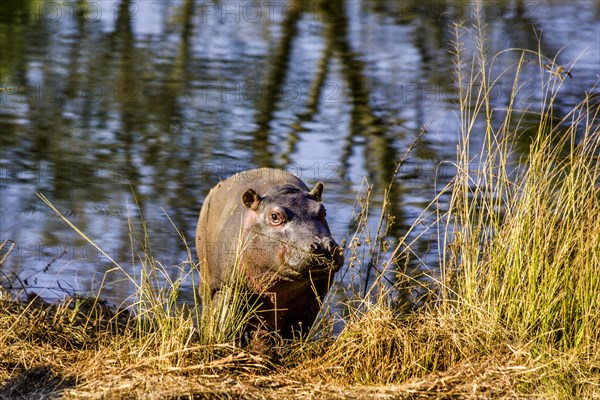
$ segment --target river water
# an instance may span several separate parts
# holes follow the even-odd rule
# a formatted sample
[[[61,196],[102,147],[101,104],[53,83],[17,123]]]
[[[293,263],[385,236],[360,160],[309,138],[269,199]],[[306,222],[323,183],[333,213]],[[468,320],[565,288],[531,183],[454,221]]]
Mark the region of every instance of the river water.
[[[393,241],[404,234],[442,186],[452,178],[459,129],[452,59],[453,23],[474,24],[475,2],[406,0],[256,1],[145,0],[69,1],[2,0],[0,26],[0,144],[0,240],[14,246],[0,267],[2,285],[39,293],[48,298],[95,293],[112,264],[65,223],[35,195],[40,192],[130,274],[139,275],[139,244],[131,251],[128,219],[140,226],[139,210],[145,220],[154,256],[174,278],[186,258],[186,248],[173,226],[183,232],[192,251],[196,220],[204,197],[215,183],[240,170],[261,166],[281,167],[296,173],[310,185],[325,182],[324,198],[333,235],[339,241],[355,230],[353,215],[357,194],[367,181],[373,188],[371,209],[376,211],[396,164],[422,128],[427,131],[400,170],[390,197],[396,222],[388,237]],[[566,78],[557,103],[558,112],[566,113],[597,82],[600,71],[600,2],[592,0],[558,1],[514,1],[483,1],[482,13],[491,53],[510,48],[539,49],[559,65],[572,66],[572,78]],[[101,297],[116,305],[130,298],[135,286],[118,271],[107,274]],[[542,96],[538,67],[523,69],[525,86],[517,105],[522,108],[535,105]],[[436,268],[437,240],[427,233],[413,246],[420,268]],[[496,104],[505,106],[513,81],[500,81],[493,95]],[[187,280],[182,290],[183,301],[192,299],[192,281]],[[500,67],[518,60],[518,53],[503,58]]]

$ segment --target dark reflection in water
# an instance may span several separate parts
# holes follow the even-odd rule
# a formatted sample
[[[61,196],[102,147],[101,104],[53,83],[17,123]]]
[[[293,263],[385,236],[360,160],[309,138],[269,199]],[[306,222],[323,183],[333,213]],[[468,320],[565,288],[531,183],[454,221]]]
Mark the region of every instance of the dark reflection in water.
[[[111,264],[71,230],[34,195],[40,191],[130,273],[137,274],[137,254],[130,251],[128,217],[139,224],[136,201],[147,224],[155,257],[168,266],[184,261],[186,250],[165,212],[192,244],[196,219],[203,198],[216,182],[242,169],[263,165],[289,169],[311,184],[318,180],[327,183],[324,196],[334,237],[342,240],[354,227],[352,209],[364,176],[373,187],[373,210],[377,209],[395,166],[423,126],[428,130],[402,169],[390,196],[396,224],[389,237],[394,240],[403,235],[425,206],[453,172],[444,162],[454,160],[458,131],[451,54],[452,24],[464,18],[470,24],[476,4],[464,1],[356,0],[253,2],[249,1],[143,0],[57,2],[29,0],[3,1],[0,10],[1,87],[0,138],[1,241],[10,240],[17,244],[0,269],[5,286],[17,275],[24,285],[49,297],[62,296],[65,291],[85,293],[95,290]],[[556,112],[565,114],[599,78],[600,3],[586,0],[567,2],[517,1],[482,2],[491,52],[512,47],[541,50],[549,58],[561,51],[556,63],[566,65],[578,58],[573,77],[561,89]],[[535,107],[542,96],[537,65],[523,71],[525,86],[519,107]],[[116,304],[130,297],[134,286],[116,272],[108,280],[103,295]],[[426,268],[436,268],[436,239],[426,235],[415,248]],[[499,108],[506,107],[512,79],[500,80],[493,100]],[[507,54],[496,64],[499,70],[518,60],[518,53]],[[191,299],[189,284],[182,295]]]

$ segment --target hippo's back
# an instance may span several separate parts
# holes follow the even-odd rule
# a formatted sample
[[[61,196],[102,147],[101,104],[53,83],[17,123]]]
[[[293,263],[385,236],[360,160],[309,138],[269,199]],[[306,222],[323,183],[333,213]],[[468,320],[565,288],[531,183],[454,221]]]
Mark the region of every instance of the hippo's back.
[[[242,196],[249,189],[253,189],[261,196],[274,186],[291,185],[308,192],[308,188],[297,176],[282,170],[266,168],[261,168],[238,173],[219,183],[210,191],[203,204],[201,209],[196,232],[196,247],[202,273],[203,285],[211,286],[220,284],[234,265],[236,249],[240,235],[244,214],[247,210],[242,201]],[[209,294],[203,290],[203,297]],[[215,288],[205,288],[211,290]]]

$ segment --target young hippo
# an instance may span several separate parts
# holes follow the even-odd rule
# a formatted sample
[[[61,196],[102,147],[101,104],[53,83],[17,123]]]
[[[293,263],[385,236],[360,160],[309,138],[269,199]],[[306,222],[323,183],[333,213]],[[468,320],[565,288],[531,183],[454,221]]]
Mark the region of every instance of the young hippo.
[[[238,173],[216,185],[207,196],[201,209],[196,234],[196,247],[201,269],[201,296],[204,305],[209,308],[218,296],[223,285],[231,279],[237,257],[247,285],[259,305],[259,321],[250,329],[266,331],[277,331],[285,338],[291,338],[295,333],[306,332],[313,323],[319,311],[319,299],[323,299],[333,281],[333,276],[341,267],[344,261],[342,250],[332,237],[326,219],[326,211],[321,201],[323,184],[318,182],[311,191],[298,177],[282,170],[263,168]]]

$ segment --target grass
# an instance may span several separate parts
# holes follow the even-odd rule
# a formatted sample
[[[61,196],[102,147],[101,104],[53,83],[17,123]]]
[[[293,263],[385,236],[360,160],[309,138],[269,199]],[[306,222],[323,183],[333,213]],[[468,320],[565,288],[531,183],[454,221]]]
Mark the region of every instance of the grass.
[[[146,226],[130,228],[131,241],[142,248],[141,259],[132,254],[132,263],[142,266],[139,276],[127,276],[136,286],[134,304],[124,309],[110,309],[97,299],[67,299],[64,304],[52,305],[32,297],[26,302],[13,302],[6,293],[0,299],[0,398],[46,398],[60,394],[66,398],[297,398],[391,397],[404,398],[600,398],[600,122],[600,101],[590,93],[566,115],[558,116],[554,106],[567,75],[555,63],[537,53],[516,49],[489,56],[479,25],[468,30],[457,25],[455,42],[456,84],[458,91],[458,117],[461,123],[455,178],[435,197],[411,230],[392,247],[388,239],[389,218],[387,197],[378,213],[371,210],[369,185],[357,200],[356,231],[347,242],[347,261],[355,271],[362,264],[372,267],[370,282],[354,282],[342,331],[334,338],[324,317],[317,339],[284,343],[276,349],[280,359],[276,364],[239,346],[242,328],[252,315],[253,305],[247,302],[242,281],[235,281],[213,313],[200,313],[201,307],[184,308],[176,302],[181,283],[194,268],[182,269],[178,279],[170,279],[165,268],[153,258]],[[407,258],[414,258],[415,228],[425,224],[427,233],[435,232],[439,242],[439,269],[424,270],[425,280],[404,273]],[[523,68],[538,68],[544,93],[538,109],[517,109]],[[504,108],[495,107],[490,94],[501,79],[513,81],[512,95]],[[420,294],[413,307],[401,307],[396,298],[406,291]],[[516,55],[516,63],[498,73],[494,67],[503,56]],[[400,277],[395,288],[386,283],[385,276],[395,271]],[[525,116],[538,116],[534,133],[524,124]],[[369,232],[369,217],[379,215],[376,233]],[[463,45],[465,35],[478,45],[468,52]],[[526,140],[526,152],[516,150],[515,143]],[[438,199],[448,193],[451,201],[443,207]],[[483,126],[484,141],[475,142]],[[188,265],[193,265],[193,256],[188,252]],[[83,238],[93,241],[71,225]],[[126,271],[114,262],[115,270]]]
[[[567,74],[549,74],[547,66],[556,63],[532,52],[514,49],[518,62],[494,77],[492,68],[506,52],[491,57],[487,54],[480,27],[474,27],[469,33],[478,46],[470,56],[462,45],[461,27],[456,27],[455,56],[461,130],[454,179],[435,199],[417,223],[431,221],[430,230],[437,231],[441,250],[439,274],[430,274],[420,308],[408,313],[399,311],[384,289],[373,302],[358,302],[340,335],[317,356],[309,353],[299,369],[329,380],[367,384],[387,384],[395,382],[422,382],[427,392],[439,390],[449,395],[507,397],[531,395],[542,398],[591,398],[600,396],[600,165],[600,108],[598,99],[589,94],[565,116],[557,117],[553,107]],[[543,79],[544,96],[537,111],[514,109],[522,84],[520,79],[521,70],[536,64]],[[382,272],[390,265],[401,271],[403,256],[413,254],[407,235],[385,256],[381,250],[378,255]],[[501,77],[511,76],[514,83],[511,98],[505,109],[493,108],[490,95]],[[532,135],[521,122],[527,114],[538,116],[537,129]],[[514,146],[526,131],[530,135],[526,154],[518,153]],[[480,126],[485,128],[485,138],[478,149],[473,141]],[[451,200],[447,208],[439,206],[438,197],[449,192]],[[381,235],[377,234],[371,248],[381,249]],[[350,243],[366,243],[364,239],[353,238]]]
[[[565,76],[544,72],[555,62],[524,50],[512,50],[520,57],[512,67],[501,72],[504,77],[512,73],[514,83],[511,99],[504,110],[493,108],[490,93],[500,77],[492,75],[492,66],[502,54],[489,58],[479,26],[469,32],[479,46],[469,58],[461,42],[461,28],[457,27],[455,54],[457,86],[459,90],[459,116],[462,128],[457,155],[455,179],[441,192],[450,194],[450,204],[445,210],[434,200],[419,222],[434,219],[429,229],[437,230],[441,252],[439,274],[431,274],[421,308],[407,314],[398,312],[383,291],[374,303],[362,304],[350,316],[344,330],[319,358],[310,356],[303,365],[322,378],[368,384],[404,382],[423,377],[426,386],[436,387],[431,372],[457,372],[462,378],[456,384],[470,386],[469,391],[453,391],[447,383],[441,386],[449,394],[504,396],[534,395],[543,398],[590,398],[600,396],[600,204],[600,108],[598,99],[588,96],[567,115],[558,119],[553,108]],[[532,55],[546,80],[542,86],[546,91],[539,110],[516,110],[513,105],[521,86],[520,73]],[[539,119],[536,132],[531,135],[527,154],[518,154],[513,146],[525,130],[520,119],[527,113],[535,113]],[[404,237],[382,265],[394,265],[401,270],[402,254],[412,252]],[[485,126],[486,132],[480,148],[474,148],[475,127]],[[478,381],[487,372],[490,380]]]

